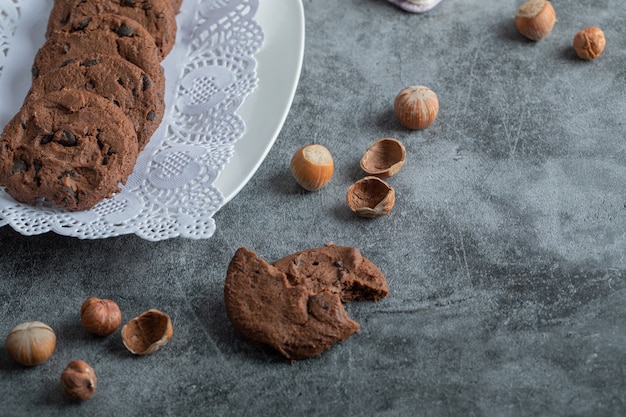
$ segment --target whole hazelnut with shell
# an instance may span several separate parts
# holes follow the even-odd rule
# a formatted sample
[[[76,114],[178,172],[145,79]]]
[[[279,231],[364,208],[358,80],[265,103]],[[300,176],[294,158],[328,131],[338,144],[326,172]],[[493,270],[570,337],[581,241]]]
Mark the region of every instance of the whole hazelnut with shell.
[[[61,375],[60,382],[62,392],[65,397],[73,401],[84,401],[92,397],[96,390],[97,380],[94,369],[85,362],[81,360],[74,360],[68,363]]]
[[[600,28],[591,26],[593,27],[588,27],[578,32],[573,39],[573,46],[578,57],[584,60],[592,60],[597,58],[604,50],[606,45],[606,41],[604,33]]]
[[[405,127],[413,130],[424,129],[430,126],[434,122],[437,117],[439,109],[439,103],[437,95],[428,87],[417,85],[404,88],[399,92],[394,101],[394,110],[399,121]]]
[[[546,0],[528,0],[517,9],[514,20],[515,25],[519,32],[527,38],[536,41],[544,38],[551,32],[557,20],[555,11],[551,3]]]
[[[290,169],[293,176],[296,181],[300,186],[309,191],[317,191],[326,185],[332,178],[334,171],[334,161],[332,155],[328,149],[322,145],[318,144],[311,144],[303,147],[294,153],[290,162]]]
[[[90,297],[83,302],[80,312],[80,320],[83,327],[88,332],[101,336],[106,336],[114,332],[121,325],[122,315],[119,306],[112,300]]]
[[[5,344],[7,351],[12,358],[18,363],[25,366],[31,366],[38,365],[46,361],[54,352],[56,345],[56,335],[52,328],[46,324],[38,321],[32,321],[19,324],[12,329],[7,336]]]

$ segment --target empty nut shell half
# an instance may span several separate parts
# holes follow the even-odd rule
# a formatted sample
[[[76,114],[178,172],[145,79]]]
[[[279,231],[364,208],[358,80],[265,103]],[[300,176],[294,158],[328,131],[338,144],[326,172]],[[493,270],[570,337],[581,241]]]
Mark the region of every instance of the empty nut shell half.
[[[138,355],[145,355],[153,353],[157,351],[167,344],[171,340],[173,333],[173,327],[171,319],[167,314],[155,309],[151,309],[129,321],[122,329],[121,333],[123,342],[127,349],[132,353]]]
[[[347,194],[347,204],[354,213],[362,217],[371,218],[381,217],[389,213],[392,209],[395,203],[395,191],[390,185],[383,180],[375,176],[368,176],[358,181],[349,187]]]
[[[367,174],[382,178],[387,178],[397,174],[399,170],[403,167],[406,157],[406,150],[404,146],[399,140],[392,138],[382,138],[371,144],[362,157],[360,161],[360,166]]]

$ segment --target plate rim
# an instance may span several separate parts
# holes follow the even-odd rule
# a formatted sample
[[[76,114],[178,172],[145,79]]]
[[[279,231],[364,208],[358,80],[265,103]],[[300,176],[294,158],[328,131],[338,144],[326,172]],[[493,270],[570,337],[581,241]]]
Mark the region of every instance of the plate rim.
[[[214,185],[223,193],[224,201],[220,209],[236,196],[254,176],[274,144],[286,120],[295,96],[302,68],[304,54],[305,34],[304,8],[301,0],[260,0],[255,19],[263,29],[265,38],[262,46],[256,55],[258,84],[255,90],[245,98],[244,103],[235,113],[243,119],[246,126],[244,133],[235,143],[233,155],[216,179]],[[274,101],[283,103],[271,123],[259,119],[269,116],[257,112],[259,102],[263,102],[270,93]],[[266,136],[261,141],[255,131],[260,128],[266,131]],[[283,53],[289,50],[296,53]],[[256,147],[249,149],[251,145]]]

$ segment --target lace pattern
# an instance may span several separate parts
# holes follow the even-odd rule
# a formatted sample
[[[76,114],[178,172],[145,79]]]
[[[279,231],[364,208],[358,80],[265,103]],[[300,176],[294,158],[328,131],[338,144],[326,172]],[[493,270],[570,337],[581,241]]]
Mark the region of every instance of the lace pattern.
[[[161,125],[138,159],[134,171],[119,193],[112,198],[101,202],[89,211],[68,212],[43,204],[33,207],[16,202],[0,188],[0,226],[9,225],[22,234],[31,235],[52,231],[64,235],[88,239],[103,238],[133,233],[145,239],[155,241],[179,236],[194,239],[209,238],[216,228],[213,216],[224,204],[224,196],[213,183],[233,155],[235,142],[245,133],[245,122],[235,113],[246,98],[257,86],[256,62],[254,57],[264,42],[263,30],[254,19],[259,0],[185,0],[177,17],[178,28],[176,45],[163,62],[166,78],[166,112]],[[1,105],[0,121],[3,127],[18,110],[30,84],[30,64],[43,40],[46,19],[53,3],[49,0],[43,8],[40,0],[0,0],[0,88],[4,95],[8,90],[18,98],[12,105]]]

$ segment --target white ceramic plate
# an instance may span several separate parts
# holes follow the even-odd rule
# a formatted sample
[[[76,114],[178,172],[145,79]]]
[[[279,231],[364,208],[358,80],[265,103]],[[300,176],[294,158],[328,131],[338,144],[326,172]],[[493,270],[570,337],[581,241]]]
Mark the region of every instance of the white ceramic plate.
[[[256,15],[256,19],[263,29],[265,38],[262,48],[256,55],[257,62],[258,86],[253,93],[248,96],[238,113],[246,123],[246,130],[243,136],[236,142],[234,155],[217,179],[215,184],[224,195],[225,204],[235,196],[254,175],[274,143],[284,123],[292,103],[300,75],[304,49],[304,13],[301,0],[260,0]]]

